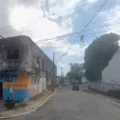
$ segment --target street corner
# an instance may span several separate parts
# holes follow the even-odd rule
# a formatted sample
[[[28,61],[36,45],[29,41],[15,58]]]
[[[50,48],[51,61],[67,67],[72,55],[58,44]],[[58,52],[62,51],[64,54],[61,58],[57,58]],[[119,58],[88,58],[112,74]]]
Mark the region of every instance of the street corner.
[[[4,111],[0,112],[0,119],[5,119],[17,117],[19,116],[31,114],[33,112],[34,112],[39,108],[45,104],[57,91],[62,88],[61,85],[60,87],[57,87],[53,90],[55,91],[49,90],[45,91],[38,95],[34,97],[30,100],[23,103],[23,105],[17,108],[11,110],[5,109]]]

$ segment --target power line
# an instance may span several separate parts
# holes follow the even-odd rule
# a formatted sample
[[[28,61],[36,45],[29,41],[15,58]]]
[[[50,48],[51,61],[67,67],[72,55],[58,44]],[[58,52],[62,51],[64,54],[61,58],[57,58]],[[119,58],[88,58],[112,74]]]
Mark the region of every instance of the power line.
[[[79,32],[73,32],[75,33],[70,33],[59,36],[54,37],[52,38],[48,38],[42,39],[36,42],[36,44],[45,42],[50,41],[52,41],[54,39],[58,38],[58,39],[72,35],[79,34],[81,33]],[[107,26],[108,27],[110,27],[111,26],[120,24],[120,23],[114,23],[116,24],[108,25]],[[105,24],[103,24],[104,25],[100,25],[102,26],[100,27],[105,26],[107,25]],[[86,25],[81,25],[81,27],[84,27]],[[91,30],[86,30],[89,31],[93,31]],[[38,38],[40,37],[36,37],[34,38]],[[4,31],[7,32],[9,31]],[[3,33],[5,32],[0,32]],[[94,24],[94,23],[93,22],[93,24]],[[84,30],[84,32],[85,32],[85,31]]]
[[[70,33],[59,36],[58,36],[51,38],[47,39],[43,39],[39,41],[36,42],[36,44],[42,42],[49,41],[57,38],[58,39],[72,35],[77,34],[79,34],[79,32],[73,32],[75,33]]]
[[[51,41],[57,38],[59,39],[65,37],[72,35],[75,35],[80,33],[78,32],[73,32],[75,33],[71,33],[63,35],[56,37],[45,39],[43,39],[39,41],[35,42],[36,44],[40,43],[44,43],[50,41]],[[89,34],[87,34],[87,36],[91,34],[93,34],[91,33]]]
[[[8,26],[0,29],[1,30],[8,29],[6,28],[12,29],[8,27],[12,27],[12,25],[10,26]],[[31,27],[31,25],[27,24],[29,25],[21,26],[24,27]],[[8,31],[3,31],[0,32],[3,33],[8,33]],[[43,17],[39,17],[37,18],[34,19],[43,18],[45,17]],[[13,25],[13,26],[17,26],[21,24],[15,24],[17,25]],[[29,21],[25,21],[24,23],[28,22]],[[9,31],[13,31],[14,30],[9,30]],[[82,26],[84,26],[83,24]]]
[[[25,21],[25,22],[12,25],[11,25],[4,27],[0,28],[0,30],[9,29],[7,28],[12,29],[10,27],[21,25],[30,21],[31,20],[29,20]],[[37,18],[33,18],[32,21],[36,19],[37,19],[46,18],[42,16],[43,17],[39,16]],[[70,9],[72,9],[71,7]],[[64,12],[64,11],[63,10],[63,12]],[[59,12],[58,11],[58,13],[59,13]],[[51,15],[52,15],[52,14],[51,13]]]
[[[53,38],[46,38],[46,39],[39,40],[37,43],[39,42],[41,43],[41,42],[49,41],[50,40],[56,39],[56,37]],[[120,23],[115,23],[110,25],[104,24],[100,26],[101,27],[103,26],[104,27],[104,26],[107,26],[107,27],[114,26],[114,25],[117,25],[120,24]],[[9,31],[0,31],[0,33],[9,33],[10,30],[12,33],[13,29],[9,30]],[[85,25],[81,25],[80,27],[84,27]],[[96,22],[93,23],[91,24],[95,24]],[[38,31],[34,31],[39,33]],[[35,38],[39,38],[39,37],[35,37]],[[31,27],[30,25],[28,27]],[[26,26],[23,26],[23,27],[26,27]],[[90,30],[87,30],[87,31],[90,31]],[[74,34],[74,33],[71,33],[71,34]],[[77,33],[75,33],[76,35]],[[80,33],[80,32],[77,32]],[[54,34],[54,33],[51,33]],[[63,37],[61,36],[61,37]],[[104,21],[105,22],[105,21]],[[41,37],[41,36],[40,36]],[[65,36],[66,37],[66,36]]]
[[[22,22],[24,23],[12,25],[1,28],[0,29],[0,30],[9,29],[7,28],[11,29],[10,27],[21,25],[21,24],[29,22],[30,20],[24,22]],[[38,16],[38,17],[33,19],[33,20],[36,19],[44,18],[45,17]],[[84,1],[82,4],[86,4]],[[54,13],[56,14],[60,13],[59,11],[58,13]],[[73,8],[68,8],[71,9]],[[65,11],[60,11],[63,12]],[[23,27],[25,27],[24,25]],[[28,27],[30,27],[29,25]],[[10,30],[12,31],[14,30]],[[2,31],[2,33],[3,33],[3,32]],[[7,33],[8,33],[8,32],[7,31]]]
[[[5,39],[1,34],[0,37],[3,39]]]
[[[28,20],[22,23],[18,23],[19,24],[9,25],[10,26],[2,27],[2,28],[0,28],[0,31],[5,29],[11,29],[12,27],[17,26],[30,22],[30,20]],[[41,19],[41,18],[48,18],[48,17],[41,17],[41,16],[39,16],[38,17],[31,20],[32,21],[36,20],[36,19]],[[25,27],[23,26],[23,27]],[[71,8],[72,9],[72,8]],[[56,13],[55,13],[56,14]],[[51,14],[52,15],[52,14]],[[28,24],[29,25],[29,24]],[[10,28],[11,27],[11,28]]]
[[[90,18],[90,20],[80,32],[80,35],[87,27],[93,20],[102,9],[106,4],[108,1],[109,0],[105,0],[103,4],[97,12],[92,18],[91,20]],[[66,53],[71,47],[79,36],[79,35],[74,39],[73,44],[72,42],[68,48],[60,58],[58,62],[57,61],[57,65],[61,60],[66,54]]]
[[[12,25],[7,26],[2,28],[0,28],[0,30],[9,29],[7,28],[12,29],[9,27],[17,26],[21,25],[30,21],[31,20],[29,20],[25,21],[25,22]],[[38,16],[37,18],[32,19],[33,22],[35,19],[40,19],[45,17]],[[54,13],[58,15],[59,11],[58,13]],[[71,7],[70,9],[72,9]],[[64,17],[63,15],[62,17]],[[25,27],[24,25],[23,27]],[[84,2],[84,4],[85,4],[85,3]],[[51,13],[51,15],[52,15],[52,14]]]
[[[53,39],[65,37],[70,35],[72,34],[67,34],[65,35],[60,36],[53,38],[47,39],[43,39],[42,41],[40,40],[39,42],[45,41],[44,42],[46,41],[53,40]],[[74,34],[80,34],[78,33],[71,33]],[[82,26],[84,26],[83,24]],[[38,43],[38,42],[37,41],[37,43]]]
[[[75,32],[73,33],[69,33],[62,35],[50,38],[48,38],[42,39],[36,42],[36,44],[43,42],[52,41],[52,40],[57,38],[58,39],[72,35],[79,34],[81,33],[79,32]],[[107,26],[108,27],[120,24],[120,23],[116,23],[114,24],[109,25],[105,24],[104,24],[99,27],[102,27]],[[87,29],[89,30],[85,30],[84,32],[91,31],[93,30]],[[81,25],[81,27],[84,27],[86,25]],[[38,38],[37,36],[36,38]],[[94,23],[93,22],[93,24],[94,24]]]

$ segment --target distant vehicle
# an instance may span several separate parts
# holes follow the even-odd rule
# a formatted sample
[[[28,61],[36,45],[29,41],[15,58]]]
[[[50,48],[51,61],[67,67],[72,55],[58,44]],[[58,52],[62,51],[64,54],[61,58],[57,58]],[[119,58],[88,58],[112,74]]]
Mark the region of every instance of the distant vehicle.
[[[69,84],[69,80],[64,80],[64,86],[65,86]]]
[[[74,80],[72,84],[72,90],[79,90],[79,81],[78,80]]]

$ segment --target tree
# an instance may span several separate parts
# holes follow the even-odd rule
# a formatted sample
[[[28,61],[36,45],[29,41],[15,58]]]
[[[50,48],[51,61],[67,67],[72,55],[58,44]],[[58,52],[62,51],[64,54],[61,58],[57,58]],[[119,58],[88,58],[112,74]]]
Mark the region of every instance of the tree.
[[[76,80],[74,79],[79,80],[81,81],[81,78],[83,74],[84,70],[83,64],[75,63],[70,63],[70,70],[67,74],[67,78],[68,76],[70,80]]]
[[[112,33],[108,34],[106,34],[101,36],[93,41],[88,47],[85,51],[85,75],[88,80],[92,81],[97,80],[101,80],[102,72],[103,69],[107,66],[109,61],[118,49],[119,47],[118,45],[119,35]]]

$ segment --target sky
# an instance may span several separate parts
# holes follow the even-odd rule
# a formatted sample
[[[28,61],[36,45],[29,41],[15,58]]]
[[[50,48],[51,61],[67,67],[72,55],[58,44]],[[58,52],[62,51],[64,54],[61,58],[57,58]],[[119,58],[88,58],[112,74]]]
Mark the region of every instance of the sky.
[[[111,32],[115,33],[120,34],[120,13],[119,15],[120,7],[120,0],[109,0],[103,8],[97,15],[85,30],[80,34],[71,34],[74,33],[79,33],[90,20],[98,11],[100,8],[102,4],[104,4],[105,0],[10,0],[1,0],[0,3],[0,33],[3,37],[7,37],[21,35],[26,35],[30,37],[52,60],[53,56],[53,52],[55,52],[55,62],[57,66],[58,75],[60,75],[60,68],[58,67],[63,67],[64,74],[66,74],[69,70],[69,63],[75,63],[73,62],[82,63],[84,62],[84,54],[85,50],[92,41],[97,37],[106,33],[111,33]],[[83,36],[84,44],[82,44],[80,40],[82,34]],[[60,38],[59,36],[65,35],[65,34],[69,34],[70,35],[66,36]],[[74,40],[74,44],[70,47],[70,46],[73,42]],[[63,56],[62,59],[61,60],[61,56]],[[64,57],[63,55],[65,53]],[[55,39],[50,39],[53,38]]]

